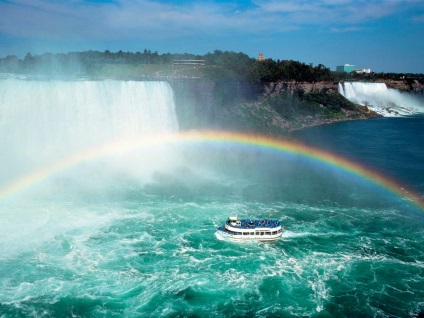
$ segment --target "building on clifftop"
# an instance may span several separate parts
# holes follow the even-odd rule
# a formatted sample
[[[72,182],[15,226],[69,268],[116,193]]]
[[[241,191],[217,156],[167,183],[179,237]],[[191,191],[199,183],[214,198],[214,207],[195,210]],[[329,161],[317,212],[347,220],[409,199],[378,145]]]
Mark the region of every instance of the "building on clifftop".
[[[345,64],[341,66],[336,66],[336,72],[343,72],[350,73],[355,71],[355,65]]]
[[[341,66],[336,66],[336,72],[343,72],[348,73],[355,72],[359,74],[365,73],[367,74],[371,73],[371,69],[370,68],[364,69],[357,69],[356,70],[355,65],[345,64]]]
[[[264,61],[265,59],[264,54],[263,53],[259,53],[257,60],[260,61]]]

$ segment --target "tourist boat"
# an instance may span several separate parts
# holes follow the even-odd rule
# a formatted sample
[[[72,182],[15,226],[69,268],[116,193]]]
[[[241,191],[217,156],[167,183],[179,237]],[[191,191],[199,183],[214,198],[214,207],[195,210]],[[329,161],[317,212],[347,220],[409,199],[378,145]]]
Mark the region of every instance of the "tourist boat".
[[[280,221],[273,219],[263,219],[259,220],[243,219],[238,219],[238,217],[229,217],[226,222],[225,226],[218,227],[217,236],[226,238],[237,241],[247,241],[251,240],[262,241],[272,241],[276,240],[282,236],[282,226]]]

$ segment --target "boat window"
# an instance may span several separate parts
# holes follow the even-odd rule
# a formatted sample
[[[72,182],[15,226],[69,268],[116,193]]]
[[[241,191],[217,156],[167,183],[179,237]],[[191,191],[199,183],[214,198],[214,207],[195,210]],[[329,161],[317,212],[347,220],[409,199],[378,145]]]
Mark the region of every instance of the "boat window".
[[[250,232],[250,235],[254,235],[254,232]]]
[[[264,232],[261,232],[260,235],[264,235]]]
[[[277,231],[273,231],[272,233],[273,235],[277,234]]]
[[[281,233],[281,229],[280,230],[279,228],[278,233]]]

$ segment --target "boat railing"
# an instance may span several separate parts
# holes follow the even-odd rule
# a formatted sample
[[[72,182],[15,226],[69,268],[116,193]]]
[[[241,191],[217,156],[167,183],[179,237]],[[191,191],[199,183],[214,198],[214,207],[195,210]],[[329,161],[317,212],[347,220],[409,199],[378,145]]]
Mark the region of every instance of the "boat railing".
[[[240,220],[240,225],[235,225],[233,222],[227,221],[227,224],[233,227],[238,228],[244,228],[246,229],[258,227],[273,228],[280,226],[281,226],[281,222],[277,220],[268,219],[262,220],[253,220],[248,219],[244,220]]]

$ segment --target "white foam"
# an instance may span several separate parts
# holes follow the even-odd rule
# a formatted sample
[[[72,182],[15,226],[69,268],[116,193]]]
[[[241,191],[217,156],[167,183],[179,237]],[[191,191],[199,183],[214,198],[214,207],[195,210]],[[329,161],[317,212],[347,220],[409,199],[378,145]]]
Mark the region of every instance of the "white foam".
[[[65,203],[52,202],[48,202],[38,205],[33,202],[16,205],[4,206],[1,211],[0,234],[0,259],[8,259],[38,248],[47,242],[54,240],[61,240],[68,235],[73,238],[68,247],[69,257],[72,257],[72,253],[76,253],[75,248],[75,244],[86,241],[95,233],[103,227],[119,217],[119,213],[104,207],[98,207],[94,208],[70,205]],[[47,251],[41,251],[36,256],[41,260],[48,256]]]
[[[352,82],[344,82],[343,84],[339,83],[339,93],[352,102],[365,106],[379,114],[383,115],[385,117],[398,117],[424,113],[424,99],[418,96],[406,92],[402,93],[398,90],[387,88],[386,83],[374,83]]]

